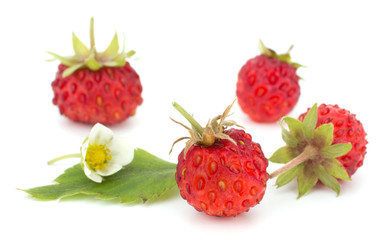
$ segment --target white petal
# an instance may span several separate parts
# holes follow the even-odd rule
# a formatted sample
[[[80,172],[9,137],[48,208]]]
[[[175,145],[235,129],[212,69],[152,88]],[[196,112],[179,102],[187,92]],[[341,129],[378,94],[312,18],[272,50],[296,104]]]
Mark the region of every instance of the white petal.
[[[113,136],[113,131],[103,125],[99,123],[98,123],[94,125],[89,135],[89,143],[92,145],[98,144],[105,145],[109,143],[112,140]]]
[[[83,161],[82,163],[83,165],[83,169],[86,176],[90,179],[95,182],[101,183],[102,181],[102,177],[95,172],[88,168],[87,164]]]
[[[134,156],[134,149],[130,143],[126,138],[116,137],[111,142],[107,147],[109,148],[111,152],[110,153],[112,157],[111,161],[108,162],[108,168],[110,164],[117,164],[123,166],[124,166],[128,164],[133,160]]]
[[[92,171],[91,174],[87,175],[86,176],[90,179],[95,182],[100,183],[102,182],[102,177],[95,172]]]
[[[82,161],[86,162],[84,160],[86,156],[89,145],[89,141],[87,138],[86,141],[85,140],[81,147],[81,149]]]
[[[106,168],[97,170],[96,169],[96,173],[102,176],[108,176],[113,174],[117,172],[122,169],[122,165],[116,164],[108,164]]]

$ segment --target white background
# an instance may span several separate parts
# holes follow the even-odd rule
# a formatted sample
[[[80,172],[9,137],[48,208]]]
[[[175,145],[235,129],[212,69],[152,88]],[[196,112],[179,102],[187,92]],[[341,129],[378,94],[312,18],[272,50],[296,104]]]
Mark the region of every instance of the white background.
[[[250,237],[257,239],[297,237],[301,239],[316,239],[370,237],[387,238],[388,192],[387,178],[388,164],[387,144],[388,98],[387,88],[389,63],[388,8],[383,1],[279,1],[126,1],[1,1],[0,6],[0,124],[1,151],[0,168],[0,239],[7,239],[192,239],[232,239]],[[78,152],[80,144],[90,131],[91,126],[72,122],[59,114],[57,107],[52,104],[51,83],[57,70],[58,62],[46,62],[50,57],[45,51],[66,55],[72,54],[71,35],[73,31],[89,45],[89,22],[91,16],[95,17],[96,44],[99,51],[104,50],[117,30],[122,43],[124,34],[126,50],[137,50],[137,56],[129,61],[140,76],[144,90],[142,95],[144,99],[135,116],[112,128],[116,134],[128,137],[136,147],[142,148],[168,161],[176,163],[178,154],[184,145],[179,143],[171,155],[167,154],[174,140],[188,134],[184,129],[170,121],[169,117],[185,121],[171,106],[172,101],[178,101],[204,125],[209,118],[222,112],[234,99],[238,71],[247,60],[260,53],[257,47],[260,37],[268,47],[284,53],[293,43],[292,59],[306,66],[297,71],[305,80],[301,81],[301,96],[296,108],[288,115],[296,117],[315,103],[338,104],[354,113],[364,125],[369,141],[365,163],[352,178],[353,182],[343,182],[340,196],[323,187],[314,188],[310,193],[298,200],[296,182],[277,190],[274,185],[275,179],[269,181],[265,196],[261,203],[249,211],[234,218],[216,218],[197,212],[173,190],[160,200],[144,204],[121,204],[117,201],[103,201],[87,197],[78,197],[48,202],[35,200],[16,188],[24,189],[49,184],[67,168],[76,164],[78,160],[69,159],[50,167],[46,164],[48,160],[63,154]],[[283,144],[278,124],[254,124],[235,104],[232,119],[244,125],[255,141],[260,143],[267,158]],[[280,166],[271,163],[267,171],[271,172]]]

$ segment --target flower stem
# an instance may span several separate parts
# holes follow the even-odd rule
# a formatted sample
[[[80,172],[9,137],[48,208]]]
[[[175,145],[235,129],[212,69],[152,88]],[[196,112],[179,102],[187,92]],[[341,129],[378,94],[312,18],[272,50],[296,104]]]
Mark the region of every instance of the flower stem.
[[[50,165],[56,162],[64,159],[73,158],[77,158],[81,157],[81,154],[79,153],[75,153],[73,154],[69,154],[55,158],[49,161],[48,164],[49,165]]]
[[[186,112],[187,111],[180,106],[180,105],[175,102],[173,102],[173,107],[183,115],[191,124],[195,129],[201,135],[203,134],[204,130],[201,126],[190,114]]]
[[[307,145],[302,153],[300,154],[282,167],[270,174],[269,177],[271,179],[276,177],[294,167],[308,160],[317,155],[317,149],[314,147],[310,145]]]

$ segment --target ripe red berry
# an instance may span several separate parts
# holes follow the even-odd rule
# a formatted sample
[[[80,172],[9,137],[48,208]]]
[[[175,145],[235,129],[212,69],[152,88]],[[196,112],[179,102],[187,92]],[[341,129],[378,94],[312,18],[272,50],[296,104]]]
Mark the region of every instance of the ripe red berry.
[[[291,62],[289,51],[285,54],[278,55],[272,50],[265,47],[260,40],[260,46],[261,54],[247,61],[239,71],[236,93],[239,104],[244,112],[253,120],[257,122],[275,122],[292,110],[298,101],[300,94],[299,77],[296,73],[297,68],[302,65]]]
[[[361,123],[349,111],[340,108],[336,105],[330,105],[322,104],[318,108],[316,104],[297,119],[289,117],[284,117],[281,122],[282,130],[282,137],[287,145],[277,150],[268,160],[277,163],[286,163],[283,167],[270,174],[270,178],[278,177],[276,183],[278,187],[282,186],[297,178],[299,197],[304,195],[319,182],[327,186],[339,194],[341,186],[339,180],[351,180],[350,178],[363,163],[366,152],[366,133]],[[284,128],[284,123],[288,126],[289,131]]]
[[[194,145],[189,149],[185,159],[184,154],[184,149],[179,155],[176,175],[176,179],[182,198],[187,200],[196,210],[205,212],[206,214],[214,216],[235,216],[240,213],[248,211],[250,207],[257,205],[263,198],[266,188],[266,184],[268,177],[266,170],[268,164],[267,160],[264,156],[259,144],[252,142],[250,135],[241,130],[234,129],[230,129],[223,132],[236,141],[237,145],[228,140],[220,140],[211,147],[205,147],[198,145]]]
[[[143,100],[141,96],[142,88],[139,76],[126,60],[126,58],[131,56],[135,53],[134,51],[118,53],[119,47],[117,35],[116,33],[107,49],[103,52],[97,52],[94,45],[94,38],[93,17],[91,23],[90,35],[91,39],[91,47],[89,50],[73,33],[73,47],[75,52],[75,56],[67,57],[62,57],[56,54],[50,53],[57,59],[61,61],[55,79],[52,83],[52,87],[54,92],[53,104],[58,106],[61,114],[74,121],[89,123],[100,123],[108,125],[120,122],[135,114],[137,106],[141,104]]]
[[[366,154],[366,147],[367,143],[366,136],[367,135],[360,121],[356,119],[356,115],[349,112],[349,111],[341,108],[337,105],[331,105],[321,104],[318,108],[318,116],[317,127],[324,124],[332,123],[334,127],[333,132],[333,143],[348,143],[348,142],[352,144],[352,148],[347,154],[337,158],[346,170],[349,176],[353,175],[359,167],[363,166],[363,161]],[[299,120],[303,121],[308,111],[299,116]]]
[[[225,129],[225,126],[230,126],[233,122],[224,120],[229,110],[220,117],[215,119],[203,129],[203,133],[201,133],[191,130],[191,136],[198,136],[188,141],[186,148],[179,154],[176,175],[176,179],[182,198],[184,199],[197,210],[212,216],[235,216],[250,209],[261,201],[264,195],[268,178],[268,174],[266,170],[268,162],[261,149],[260,145],[252,141],[251,135],[242,130],[234,129]],[[212,138],[213,142],[208,142],[203,140]],[[216,124],[218,118],[220,122]]]
[[[142,88],[139,77],[133,68],[127,63],[121,67],[104,67],[97,71],[92,71],[86,68],[78,70],[69,76],[63,78],[63,72],[68,68],[61,64],[57,73],[56,78],[52,83],[52,87],[54,92],[53,104],[58,106],[61,113],[72,120],[80,122],[93,123],[112,124],[120,122],[135,114],[136,109],[143,101],[141,96]]]

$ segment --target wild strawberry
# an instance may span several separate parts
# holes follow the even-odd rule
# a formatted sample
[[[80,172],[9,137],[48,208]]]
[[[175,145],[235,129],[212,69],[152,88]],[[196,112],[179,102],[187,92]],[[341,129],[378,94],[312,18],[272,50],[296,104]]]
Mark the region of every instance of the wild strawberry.
[[[236,93],[240,107],[253,120],[257,122],[275,122],[292,110],[298,101],[300,94],[299,77],[296,73],[297,68],[302,66],[291,61],[290,53],[292,46],[287,53],[278,55],[275,51],[265,47],[261,40],[259,46],[261,54],[247,61],[239,71]]]
[[[189,130],[191,137],[182,138],[176,141],[184,139],[189,139],[184,150],[179,154],[176,175],[176,180],[182,197],[197,210],[213,216],[235,216],[258,204],[264,196],[268,174],[266,170],[268,162],[263,153],[259,144],[252,141],[251,135],[244,131],[232,128],[228,129],[226,128],[237,124],[233,121],[229,121],[225,120],[232,105],[227,108],[223,114],[216,117],[203,128],[183,109],[178,104],[174,103],[175,108],[183,114],[189,121],[192,125],[192,129],[180,124]]]
[[[107,49],[101,53],[96,51],[94,37],[94,21],[92,17],[90,28],[90,33],[91,47],[89,50],[73,33],[73,45],[75,56],[68,57],[64,57],[51,53],[55,58],[61,61],[55,79],[52,83],[52,87],[54,92],[53,104],[59,107],[60,113],[72,120],[80,122],[93,123],[112,124],[120,122],[135,114],[136,109],[143,101],[141,96],[142,88],[138,74],[135,71],[125,59],[136,53],[134,51],[118,53],[119,47],[117,34],[116,33]]]
[[[363,165],[363,161],[366,153],[366,148],[367,142],[366,137],[366,133],[360,121],[356,119],[355,114],[352,114],[347,110],[341,108],[337,105],[331,105],[321,104],[318,108],[318,114],[317,127],[324,124],[333,123],[333,144],[340,143],[351,143],[352,149],[346,154],[342,156],[337,158],[343,166],[347,172],[350,177],[355,173],[357,169]],[[299,120],[303,121],[308,112],[299,115]]]
[[[349,111],[340,108],[336,105],[327,105],[323,104],[318,107],[316,103],[309,111],[301,115],[298,120],[290,117],[285,117],[281,120],[282,132],[282,136],[287,145],[277,150],[268,160],[277,163],[287,163],[283,167],[270,174],[270,178],[278,177],[275,184],[280,187],[288,183],[297,177],[299,198],[305,194],[319,181],[339,194],[340,190],[340,185],[339,180],[350,180],[351,175],[362,165],[366,152],[366,134],[362,125]],[[289,131],[283,128],[283,122],[288,125]]]

